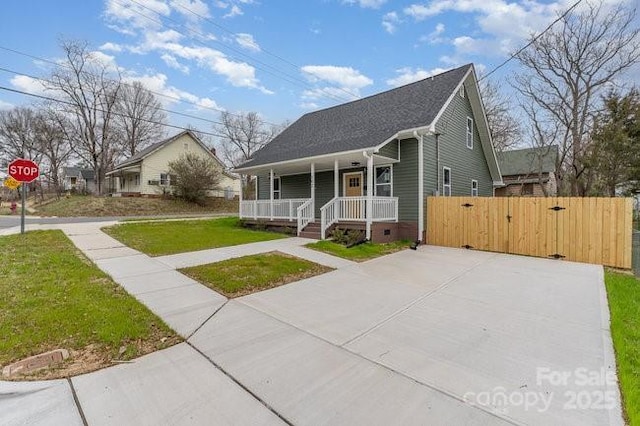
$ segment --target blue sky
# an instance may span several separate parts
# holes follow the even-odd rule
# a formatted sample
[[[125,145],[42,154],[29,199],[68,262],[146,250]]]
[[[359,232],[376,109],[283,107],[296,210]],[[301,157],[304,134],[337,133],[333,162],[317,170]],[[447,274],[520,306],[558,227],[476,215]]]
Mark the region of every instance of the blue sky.
[[[505,59],[507,54],[523,44],[528,34],[541,30],[574,1],[443,0],[439,1],[348,0],[92,0],[23,0],[3,2],[0,46],[52,60],[60,57],[60,37],[88,41],[96,56],[118,68],[126,80],[140,80],[152,90],[187,102],[160,97],[166,108],[216,120],[218,108],[230,111],[258,111],[267,122],[293,121],[305,112],[385,90],[473,61],[480,72],[490,70]],[[0,49],[0,66],[31,75],[46,76],[51,65]],[[0,71],[0,84],[33,93],[43,91],[36,80]],[[29,98],[0,91],[0,109],[29,102]],[[171,115],[168,122],[178,125],[189,123],[202,130],[211,130],[211,123]],[[515,65],[509,65],[495,75],[502,82]]]

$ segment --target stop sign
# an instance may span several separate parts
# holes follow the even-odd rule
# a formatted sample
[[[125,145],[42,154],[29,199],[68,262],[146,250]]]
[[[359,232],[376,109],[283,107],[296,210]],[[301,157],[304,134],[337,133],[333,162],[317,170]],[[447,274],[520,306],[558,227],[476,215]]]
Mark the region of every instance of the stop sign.
[[[37,164],[31,160],[25,159],[17,159],[9,163],[8,171],[9,175],[19,182],[23,182],[27,183],[31,182],[36,179],[39,175],[39,168]]]

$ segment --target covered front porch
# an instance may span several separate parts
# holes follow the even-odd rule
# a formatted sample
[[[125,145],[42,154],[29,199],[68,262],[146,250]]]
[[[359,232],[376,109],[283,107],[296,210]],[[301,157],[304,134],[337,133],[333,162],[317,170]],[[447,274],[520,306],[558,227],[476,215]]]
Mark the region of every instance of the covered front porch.
[[[251,171],[255,177],[252,181],[252,199],[240,199],[240,218],[252,221],[267,221],[277,225],[287,222],[296,229],[298,235],[309,234],[311,230],[317,233],[318,238],[325,239],[333,226],[350,224],[357,228],[363,227],[367,238],[371,240],[372,224],[380,222],[398,222],[398,198],[393,196],[393,165],[398,159],[369,152],[360,152],[338,154],[328,158],[307,159],[281,164],[275,164]]]

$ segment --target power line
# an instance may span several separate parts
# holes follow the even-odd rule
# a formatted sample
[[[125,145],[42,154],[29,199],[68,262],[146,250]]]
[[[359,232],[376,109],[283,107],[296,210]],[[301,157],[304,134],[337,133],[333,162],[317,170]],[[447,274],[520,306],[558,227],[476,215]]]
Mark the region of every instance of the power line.
[[[237,37],[239,35],[233,31],[214,21],[208,17],[198,13],[180,3],[177,3],[173,6],[177,6],[199,18],[224,31],[227,33]],[[271,51],[266,49],[261,46],[261,51],[273,57],[294,68],[298,71],[301,71],[302,67]],[[356,96],[355,94],[341,87],[337,88],[352,97]],[[313,76],[319,80],[331,83],[329,80],[324,79],[317,76]],[[135,3],[138,3],[134,0],[129,0]]]
[[[214,40],[213,42],[244,57],[254,66],[262,71],[284,80],[299,87],[310,89],[316,88],[307,82],[307,81],[287,73],[269,64],[254,58],[235,48],[226,44]],[[128,10],[146,19],[166,27],[162,19],[155,19],[129,6]],[[169,17],[165,17],[166,20],[170,21],[179,26],[185,28],[190,32],[197,34],[206,39],[208,35],[191,28],[190,28]],[[326,97],[339,101],[348,101],[349,99],[340,97],[328,92],[323,88],[318,89]],[[189,38],[205,47],[209,47],[209,45],[185,33],[174,28],[170,28],[175,31]],[[134,0],[127,0],[137,5],[144,9],[156,14],[158,13],[150,8]],[[113,0],[122,6],[127,7],[127,4],[117,0]],[[277,72],[269,71],[263,67],[271,68]],[[355,96],[351,93],[347,92],[351,97]],[[275,72],[283,74],[279,75]]]
[[[540,33],[530,40],[527,44],[522,47],[516,52],[512,54],[504,61],[488,73],[483,76],[478,80],[479,82],[483,80],[501,68],[529,47],[539,39],[543,35],[553,27],[554,25],[565,17],[575,8],[582,2],[582,0],[578,0],[562,14],[557,18],[550,24]]]
[[[242,115],[229,112],[222,108],[218,108],[199,104],[179,97],[173,96],[163,93],[154,91],[145,87],[146,90],[155,95],[180,102],[192,105],[202,109],[205,109],[213,111],[226,113],[233,116],[242,117]],[[8,51],[15,54],[51,64],[55,66],[62,66],[70,69],[74,69],[69,64],[57,62],[22,51],[17,50],[0,45],[0,50]],[[130,83],[120,80],[105,78],[105,80],[119,83],[128,86],[133,87],[133,83]],[[84,70],[80,71],[83,75],[96,76],[96,75]],[[265,121],[263,123],[274,126],[280,126],[277,124]]]
[[[212,124],[223,125],[224,123],[189,114],[158,107],[157,109],[170,114],[174,114],[188,118],[199,120]],[[44,82],[51,84],[56,84],[50,80],[32,75],[20,72],[6,68],[0,66],[0,71],[9,73],[28,77],[32,79]],[[136,105],[140,105],[140,103],[135,103]]]
[[[72,106],[76,106],[74,103],[67,101],[50,97],[48,96],[31,93],[16,89],[8,88],[10,87],[0,86],[0,90],[6,91],[50,101]],[[195,128],[190,128],[178,126],[147,119],[140,118],[141,121],[176,129],[193,131],[210,136],[225,138],[227,136],[221,134],[203,131]],[[110,114],[123,117],[127,117],[126,114],[110,111]],[[104,113],[108,113],[106,110],[99,108],[92,108],[96,111]]]

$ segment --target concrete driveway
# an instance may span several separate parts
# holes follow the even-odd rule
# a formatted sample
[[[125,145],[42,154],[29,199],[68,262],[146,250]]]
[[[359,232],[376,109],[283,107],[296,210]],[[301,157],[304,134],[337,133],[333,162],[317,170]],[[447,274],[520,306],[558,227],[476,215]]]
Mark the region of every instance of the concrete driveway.
[[[88,228],[71,239],[128,290],[181,333],[187,342],[118,366],[63,381],[9,384],[0,382],[0,424],[42,423],[47,424],[212,424],[381,425],[398,424],[443,425],[474,424],[589,425],[622,424],[617,383],[605,380],[615,369],[601,266],[426,246],[358,264],[318,255],[315,260],[339,268],[328,274],[229,301],[174,271],[175,266],[248,253],[276,249],[310,258],[316,254],[300,247],[300,239],[280,240],[243,249],[220,249],[151,259],[128,248],[111,246],[107,236],[94,235]]]

